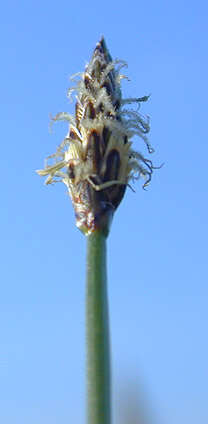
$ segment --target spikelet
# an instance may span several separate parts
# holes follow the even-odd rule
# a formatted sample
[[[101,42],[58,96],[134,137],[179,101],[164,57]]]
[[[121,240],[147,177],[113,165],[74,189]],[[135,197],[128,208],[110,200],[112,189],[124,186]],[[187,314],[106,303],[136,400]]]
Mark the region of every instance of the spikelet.
[[[55,160],[54,165],[46,165],[45,169],[37,171],[40,176],[47,176],[46,185],[61,180],[66,184],[74,207],[77,226],[87,235],[98,229],[107,232],[114,212],[123,198],[126,188],[131,180],[142,176],[146,179],[143,187],[148,186],[154,168],[151,161],[144,158],[142,154],[133,150],[130,139],[135,135],[141,137],[146,145],[149,153],[153,152],[147,138],[149,130],[149,120],[134,110],[125,109],[127,104],[145,102],[149,97],[122,99],[120,86],[121,80],[126,77],[120,74],[121,67],[126,66],[125,62],[112,60],[103,38],[96,46],[90,62],[82,74],[78,74],[73,78],[76,82],[75,86],[67,92],[69,98],[76,91],[75,117],[65,113],[58,113],[52,121],[63,120],[70,122],[69,132],[55,154],[49,157]]]

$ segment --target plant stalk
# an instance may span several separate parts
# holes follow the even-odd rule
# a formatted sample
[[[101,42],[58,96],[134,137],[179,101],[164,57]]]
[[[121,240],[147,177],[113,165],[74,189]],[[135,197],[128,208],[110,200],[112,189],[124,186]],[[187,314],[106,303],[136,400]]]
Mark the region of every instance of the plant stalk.
[[[87,282],[86,305],[87,344],[87,402],[88,424],[111,424],[111,419],[110,364],[109,329],[108,309],[107,288],[106,257],[106,236],[100,231],[95,231],[87,237]]]

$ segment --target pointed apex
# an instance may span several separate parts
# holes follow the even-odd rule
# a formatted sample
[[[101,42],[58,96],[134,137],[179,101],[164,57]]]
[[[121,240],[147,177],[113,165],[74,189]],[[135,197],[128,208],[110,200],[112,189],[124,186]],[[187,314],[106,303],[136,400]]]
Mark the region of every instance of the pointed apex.
[[[110,54],[107,48],[107,46],[105,40],[103,35],[100,40],[96,45],[93,56],[102,55],[105,57],[106,62],[108,62],[112,61],[111,55]]]

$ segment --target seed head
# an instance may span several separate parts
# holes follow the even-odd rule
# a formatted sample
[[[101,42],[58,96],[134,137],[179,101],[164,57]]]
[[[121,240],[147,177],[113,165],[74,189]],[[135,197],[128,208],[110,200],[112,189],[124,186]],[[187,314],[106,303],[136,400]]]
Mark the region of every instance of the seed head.
[[[120,86],[122,78],[127,78],[119,72],[127,64],[119,60],[113,61],[107,49],[104,38],[97,44],[91,59],[84,72],[75,75],[72,79],[75,83],[74,87],[69,89],[68,94],[69,99],[73,91],[76,91],[75,116],[64,113],[59,113],[52,119],[53,121],[62,120],[69,122],[69,131],[62,143],[58,147],[56,153],[50,156],[56,163],[49,165],[47,161],[45,168],[36,172],[42,176],[47,176],[46,185],[61,180],[66,184],[74,207],[76,218],[76,225],[87,235],[98,229],[108,232],[109,224],[114,213],[123,198],[126,188],[131,180],[137,179],[142,175],[145,179],[144,188],[149,184],[154,166],[151,161],[144,158],[142,154],[132,149],[131,139],[135,134],[142,138],[150,154],[153,150],[146,137],[149,130],[149,118],[141,115],[137,110],[126,109],[126,105],[148,101],[148,96],[123,99]]]

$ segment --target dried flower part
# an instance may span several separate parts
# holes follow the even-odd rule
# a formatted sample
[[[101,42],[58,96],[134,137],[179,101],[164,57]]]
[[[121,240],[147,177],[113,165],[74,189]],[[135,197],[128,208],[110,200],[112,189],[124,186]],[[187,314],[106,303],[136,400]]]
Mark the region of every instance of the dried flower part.
[[[147,138],[149,130],[149,119],[134,110],[125,109],[125,105],[147,101],[149,97],[122,99],[120,86],[121,80],[126,77],[120,73],[121,68],[127,65],[121,61],[113,61],[106,47],[103,37],[95,49],[91,61],[86,67],[85,72],[74,76],[75,86],[68,91],[69,98],[74,90],[77,90],[76,100],[75,117],[65,113],[58,113],[52,121],[63,120],[68,121],[70,125],[68,133],[55,154],[49,157],[55,159],[55,164],[51,165],[46,164],[45,169],[37,171],[39,175],[43,176],[47,175],[46,185],[61,179],[67,186],[75,211],[77,225],[85,234],[89,234],[98,229],[107,229],[114,212],[122,200],[127,186],[131,180],[142,176],[146,179],[143,187],[148,186],[154,168],[151,161],[144,158],[142,154],[133,150],[131,140],[134,135],[140,136],[144,141],[149,152],[153,152]]]

